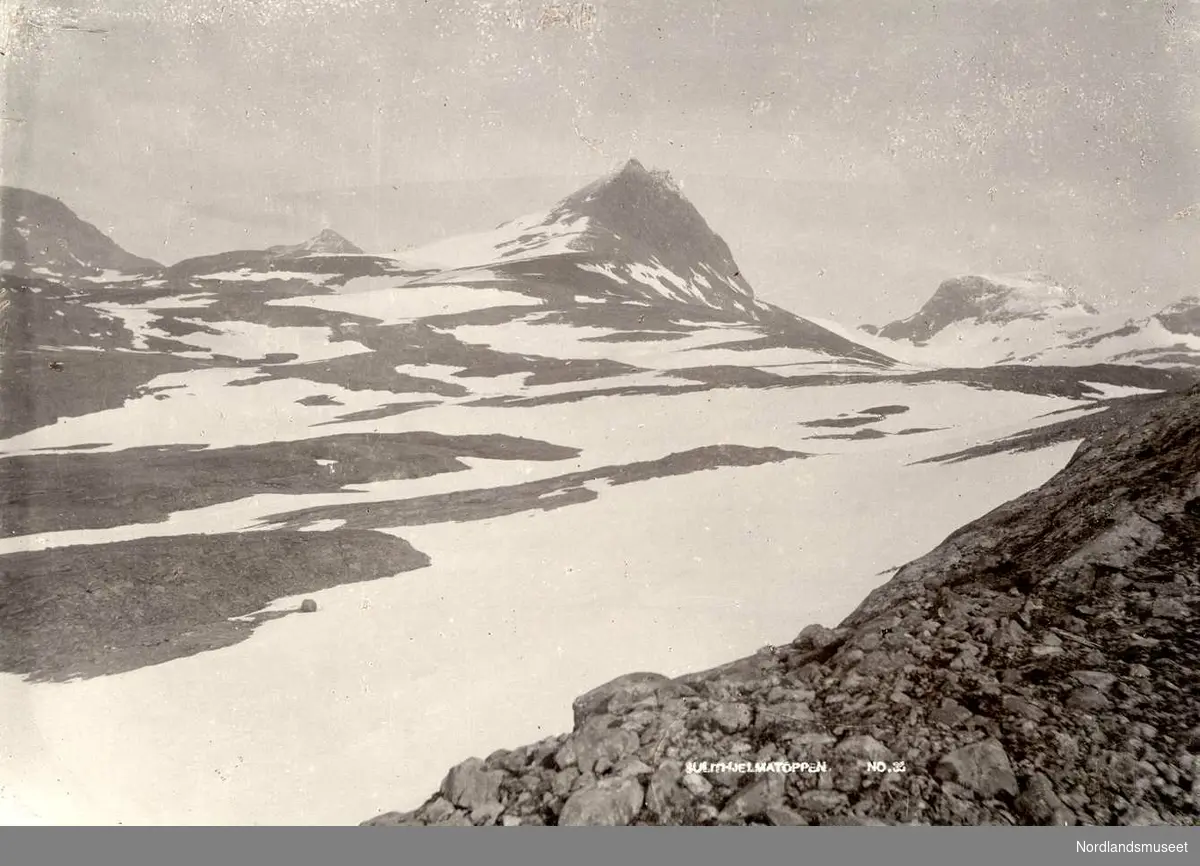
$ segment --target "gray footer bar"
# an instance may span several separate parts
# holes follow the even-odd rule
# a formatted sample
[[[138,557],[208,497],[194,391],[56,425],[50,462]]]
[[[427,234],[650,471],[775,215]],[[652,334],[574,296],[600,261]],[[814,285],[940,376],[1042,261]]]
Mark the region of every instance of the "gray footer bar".
[[[953,866],[1039,866],[1043,864],[1200,864],[1200,838],[1195,827],[1081,828],[804,827],[794,828],[582,828],[0,828],[0,863],[11,866],[119,864],[125,866],[272,864],[327,866],[405,866],[409,864],[518,864],[524,866],[575,864],[671,864],[737,866],[819,864]]]

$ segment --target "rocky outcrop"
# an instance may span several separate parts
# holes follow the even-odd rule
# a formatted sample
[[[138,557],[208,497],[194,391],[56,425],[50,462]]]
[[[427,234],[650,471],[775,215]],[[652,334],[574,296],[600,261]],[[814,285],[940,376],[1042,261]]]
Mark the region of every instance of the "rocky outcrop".
[[[1104,825],[1197,824],[1200,809],[1200,388],[1152,402],[1142,416],[1083,444],[1069,465],[1046,485],[966,526],[929,554],[901,569],[836,629],[811,624],[793,642],[716,669],[675,679],[644,673],[621,677],[576,700],[574,731],[458,766],[435,796],[413,812],[384,814],[365,823],[378,826],[437,824],[1099,824]],[[474,778],[465,800],[455,778]]]

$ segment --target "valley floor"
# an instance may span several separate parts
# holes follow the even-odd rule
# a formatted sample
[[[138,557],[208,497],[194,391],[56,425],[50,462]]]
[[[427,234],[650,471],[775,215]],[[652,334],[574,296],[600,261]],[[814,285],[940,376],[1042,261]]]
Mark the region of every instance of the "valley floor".
[[[319,612],[267,622],[234,646],[110,676],[33,685],[12,674],[0,679],[0,755],[1,802],[25,820],[52,823],[339,824],[422,799],[461,758],[567,728],[572,697],[628,669],[683,674],[792,638],[799,623],[836,623],[897,567],[932,548],[959,525],[1044,482],[1069,460],[1074,443],[953,463],[915,462],[1027,427],[1051,409],[1086,407],[1077,401],[1019,395],[985,395],[957,385],[905,386],[872,384],[845,388],[714,392],[693,397],[654,398],[652,412],[633,411],[633,398],[601,398],[570,405],[593,423],[564,425],[586,458],[536,466],[538,475],[662,455],[645,426],[706,442],[771,443],[816,455],[757,466],[724,468],[627,484],[588,482],[599,496],[567,507],[388,530],[431,558],[431,566],[389,578],[308,592]],[[902,426],[946,424],[947,432],[878,440],[811,440],[823,431],[801,425],[882,405],[910,407]],[[393,498],[524,480],[529,465],[483,460],[466,472],[388,483]],[[185,531],[232,531],[283,509],[281,495],[203,510],[210,522],[182,521]],[[461,427],[520,434],[544,429],[550,409],[470,410]],[[171,523],[6,540],[8,550],[173,532]],[[390,422],[393,428],[423,429],[420,413]],[[295,609],[299,596],[269,604],[269,610]],[[326,498],[342,502],[379,497],[343,493]],[[774,428],[761,422],[768,411],[781,420]]]

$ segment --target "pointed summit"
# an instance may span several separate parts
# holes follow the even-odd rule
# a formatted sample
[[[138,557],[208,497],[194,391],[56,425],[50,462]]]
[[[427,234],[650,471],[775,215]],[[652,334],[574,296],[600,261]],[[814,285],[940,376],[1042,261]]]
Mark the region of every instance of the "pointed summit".
[[[316,235],[303,243],[292,245],[279,245],[268,248],[266,252],[272,257],[291,257],[313,255],[361,255],[364,251],[330,228],[325,228]]]
[[[661,267],[686,284],[692,284],[712,302],[722,306],[731,302],[743,303],[754,300],[753,290],[742,276],[727,244],[711,228],[667,171],[646,169],[638,159],[632,157],[619,170],[588,185],[563,200],[550,214],[550,221],[570,222],[584,217],[594,242],[606,236],[627,254],[654,267]]]
[[[616,174],[619,175],[650,175],[643,165],[636,157],[631,157]]]

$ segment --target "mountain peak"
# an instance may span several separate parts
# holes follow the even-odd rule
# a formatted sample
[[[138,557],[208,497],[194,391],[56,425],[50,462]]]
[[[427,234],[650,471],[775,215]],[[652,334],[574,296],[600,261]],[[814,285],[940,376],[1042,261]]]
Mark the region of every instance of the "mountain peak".
[[[615,183],[631,185],[643,184],[662,188],[678,195],[682,195],[680,188],[668,170],[660,169],[648,169],[635,157],[630,157],[621,168],[599,181],[600,186]]]
[[[1060,283],[1048,274],[1032,271],[999,275],[981,274],[963,275],[944,280],[931,297],[915,315],[901,321],[893,322],[879,330],[878,334],[889,339],[909,340],[922,345],[947,327],[957,323],[1002,325],[1019,320],[1038,321],[1048,319],[1098,315],[1098,311],[1086,303],[1074,289]]]
[[[301,256],[319,254],[352,255],[362,254],[363,250],[352,243],[339,233],[327,227],[305,242],[293,245],[279,245],[268,248],[267,253],[275,257]]]
[[[743,277],[726,242],[715,233],[666,170],[647,169],[637,158],[631,158],[618,170],[582,188],[559,203],[550,215],[549,221],[569,222],[584,217],[594,239],[605,234],[648,266],[664,268],[686,283],[692,281],[698,273],[703,281],[716,282],[741,301],[753,300],[754,292]]]

